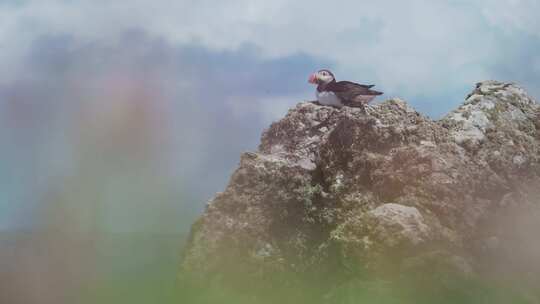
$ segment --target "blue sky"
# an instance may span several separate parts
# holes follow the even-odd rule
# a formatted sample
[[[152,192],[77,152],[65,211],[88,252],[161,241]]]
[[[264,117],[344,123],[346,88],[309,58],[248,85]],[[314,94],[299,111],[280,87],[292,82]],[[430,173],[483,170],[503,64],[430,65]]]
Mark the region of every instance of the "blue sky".
[[[80,200],[79,196],[67,193],[73,180],[95,183],[94,192],[103,194],[98,201],[105,206],[103,225],[122,230],[150,229],[162,221],[163,210],[169,210],[173,216],[195,214],[214,193],[223,189],[242,152],[256,149],[261,131],[299,101],[313,99],[313,88],[306,83],[308,74],[322,67],[331,68],[338,78],[374,84],[389,97],[402,97],[421,112],[436,118],[458,105],[478,80],[494,79],[519,82],[535,97],[540,97],[540,1],[375,1],[342,1],[337,4],[309,1],[129,1],[52,1],[1,1],[0,7],[0,142],[3,148],[0,152],[0,228],[32,225],[41,206],[58,187],[68,202]],[[148,191],[133,191],[133,176],[155,181]],[[112,168],[104,163],[131,158],[125,166],[147,168],[143,171]],[[145,204],[155,193],[167,193],[157,209]],[[97,182],[107,176],[117,185],[114,191]],[[124,113],[138,113],[134,108],[143,107],[143,113],[132,121]],[[123,128],[127,129],[108,143],[109,137]],[[134,149],[146,151],[131,159]],[[129,139],[116,146],[113,142],[124,137]],[[93,176],[87,176],[88,168],[96,168]],[[139,193],[132,196],[121,196],[128,192]],[[94,148],[101,153],[86,153]]]

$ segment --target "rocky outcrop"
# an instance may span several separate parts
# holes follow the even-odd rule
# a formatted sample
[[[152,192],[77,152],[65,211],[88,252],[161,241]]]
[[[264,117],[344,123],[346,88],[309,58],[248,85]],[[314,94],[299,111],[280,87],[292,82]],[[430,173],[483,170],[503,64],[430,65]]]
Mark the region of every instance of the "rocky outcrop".
[[[529,233],[540,226],[540,178],[540,107],[517,85],[490,81],[479,83],[461,106],[438,121],[427,118],[399,99],[392,99],[364,109],[346,107],[339,109],[302,102],[289,111],[285,118],[273,124],[264,132],[258,152],[245,152],[226,189],[209,202],[205,212],[193,226],[191,237],[182,261],[181,277],[190,280],[252,283],[280,277],[271,284],[294,285],[296,280],[313,279],[322,297],[330,298],[337,288],[354,280],[375,281],[397,281],[413,277],[417,274],[449,273],[463,279],[484,275],[497,275],[494,265],[527,262],[540,266],[540,245]],[[530,269],[530,284],[540,283],[540,269]],[[526,221],[525,228],[515,229]],[[280,276],[283,272],[294,275]]]

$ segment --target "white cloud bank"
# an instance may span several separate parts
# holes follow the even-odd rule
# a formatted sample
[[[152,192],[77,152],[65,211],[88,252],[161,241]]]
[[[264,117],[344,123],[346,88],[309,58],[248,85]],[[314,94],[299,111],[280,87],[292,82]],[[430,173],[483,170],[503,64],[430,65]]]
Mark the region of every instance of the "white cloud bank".
[[[263,56],[276,58],[296,53],[302,53],[330,60],[341,78],[353,78],[362,81],[373,81],[389,89],[391,93],[411,94],[420,90],[427,94],[439,90],[441,86],[454,87],[490,77],[487,69],[490,62],[503,59],[497,34],[501,30],[508,33],[523,32],[540,35],[540,28],[537,13],[540,9],[538,1],[489,1],[485,0],[467,1],[341,1],[337,3],[281,0],[267,1],[234,0],[230,1],[129,1],[59,1],[33,1],[0,6],[0,44],[5,50],[0,60],[13,62],[34,37],[45,34],[70,33],[82,38],[103,40],[129,29],[138,28],[177,44],[198,44],[214,50],[234,50],[246,44],[259,48]]]

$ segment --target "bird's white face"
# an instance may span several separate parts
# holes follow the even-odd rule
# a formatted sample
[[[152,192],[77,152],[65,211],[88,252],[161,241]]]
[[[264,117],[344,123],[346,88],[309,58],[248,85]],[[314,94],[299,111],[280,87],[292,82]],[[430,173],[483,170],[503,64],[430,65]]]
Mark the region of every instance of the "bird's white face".
[[[316,73],[311,75],[309,78],[309,82],[315,84],[325,84],[329,83],[334,80],[334,76],[333,75],[330,71],[326,70],[321,70]]]

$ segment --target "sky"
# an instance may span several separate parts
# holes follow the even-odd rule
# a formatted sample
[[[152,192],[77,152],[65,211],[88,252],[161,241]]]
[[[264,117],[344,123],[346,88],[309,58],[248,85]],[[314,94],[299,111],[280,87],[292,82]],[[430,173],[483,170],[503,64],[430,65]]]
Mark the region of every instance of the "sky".
[[[377,85],[377,89],[386,92],[382,99],[398,96],[426,115],[437,119],[459,105],[478,81],[491,79],[518,82],[538,99],[540,95],[540,0],[419,1],[342,1],[330,4],[326,1],[178,1],[166,0],[144,1],[67,0],[31,1],[1,0],[0,5],[0,204],[0,229],[20,229],[72,217],[78,228],[119,231],[176,231],[187,227],[215,192],[223,190],[243,151],[256,151],[261,132],[298,102],[313,99],[313,89],[307,82],[308,75],[321,68],[330,68],[338,78]],[[49,214],[68,214],[60,218]]]

